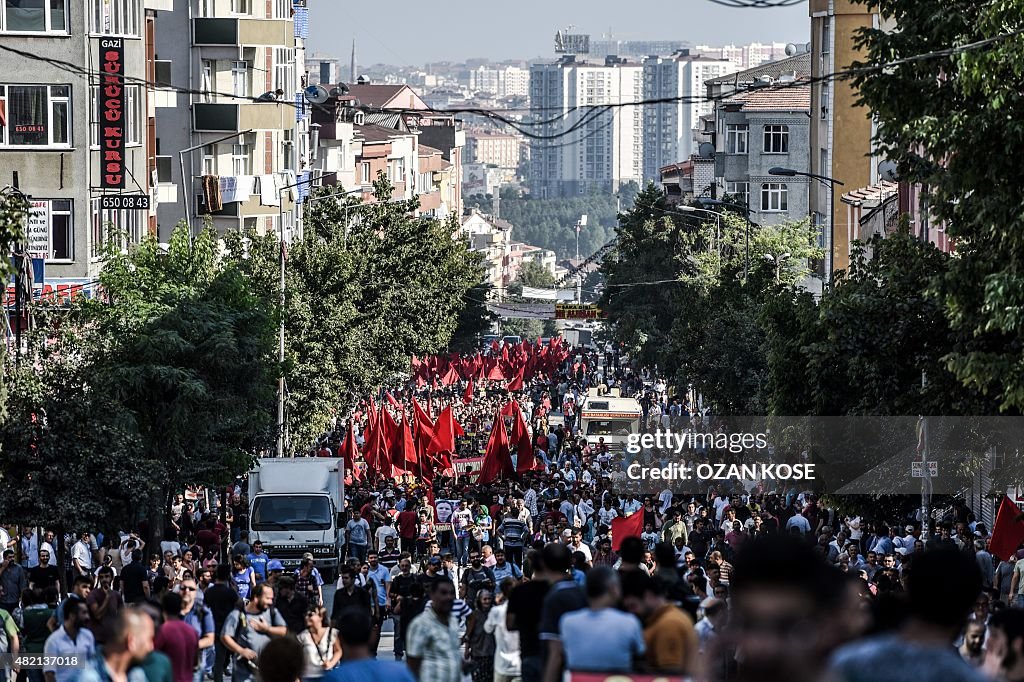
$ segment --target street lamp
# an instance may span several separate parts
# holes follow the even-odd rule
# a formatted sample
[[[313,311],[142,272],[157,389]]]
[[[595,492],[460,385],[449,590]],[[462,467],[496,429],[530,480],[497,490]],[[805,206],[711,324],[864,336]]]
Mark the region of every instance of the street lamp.
[[[835,222],[835,213],[834,194],[836,185],[844,186],[843,182],[827,176],[805,172],[783,167],[774,167],[769,170],[769,175],[775,176],[790,177],[800,176],[810,178],[829,183],[830,197],[829,211],[830,223],[827,247],[826,266],[826,276],[825,280],[826,286],[831,286],[833,266],[833,246]]]
[[[775,266],[775,283],[780,285],[782,263],[790,258],[791,256],[790,252],[786,252],[778,255],[770,254],[764,254],[763,256],[765,260],[771,263]]]
[[[742,212],[745,218],[746,223],[745,228],[745,249],[744,284],[749,276],[749,243],[750,229],[753,224],[750,218],[750,211],[748,206],[744,204],[733,203],[715,199],[705,198],[698,198],[697,201],[703,205],[710,205],[736,209]]]

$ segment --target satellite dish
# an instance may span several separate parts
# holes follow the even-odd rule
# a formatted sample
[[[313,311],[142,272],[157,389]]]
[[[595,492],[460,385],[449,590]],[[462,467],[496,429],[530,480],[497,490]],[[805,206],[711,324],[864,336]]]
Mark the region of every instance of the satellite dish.
[[[715,145],[709,142],[704,142],[699,145],[698,152],[699,158],[706,159],[713,159],[715,156]]]
[[[880,179],[898,183],[899,179],[897,172],[897,168],[895,162],[891,161],[884,161],[880,163],[879,162],[877,171]]]
[[[785,48],[785,54],[788,56],[794,56],[798,53],[797,50],[797,46],[792,43],[788,43]]]
[[[322,104],[330,98],[330,94],[327,89],[320,85],[314,85],[306,88],[303,92],[306,99],[313,104]]]

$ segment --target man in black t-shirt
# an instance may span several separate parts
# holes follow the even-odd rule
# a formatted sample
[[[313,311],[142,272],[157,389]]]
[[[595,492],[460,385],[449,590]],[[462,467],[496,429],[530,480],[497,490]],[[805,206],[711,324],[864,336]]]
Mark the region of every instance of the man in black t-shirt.
[[[337,619],[342,612],[350,608],[357,608],[363,610],[369,615],[373,616],[373,608],[369,592],[365,589],[355,584],[355,572],[353,568],[346,566],[341,571],[341,588],[335,592],[331,614],[333,627],[340,627]]]
[[[149,595],[149,585],[146,567],[143,563],[143,551],[136,549],[131,552],[132,561],[122,569],[120,577],[122,595],[125,602],[131,604],[143,602]]]
[[[231,565],[225,563],[218,566],[216,574],[216,582],[205,591],[204,598],[204,604],[213,614],[215,632],[220,633],[227,616],[235,609],[239,602],[239,596],[233,586]],[[214,682],[222,682],[225,669],[229,658],[227,650],[219,636],[215,640]]]
[[[508,630],[519,632],[522,667],[522,682],[540,682],[542,673],[542,660],[541,643],[539,639],[539,625],[544,598],[550,588],[539,552],[531,551],[528,557],[528,565],[534,570],[529,580],[515,587],[510,594],[507,614]]]
[[[394,650],[396,660],[401,659],[405,652],[405,636],[408,625],[414,617],[421,612],[425,603],[425,592],[417,576],[411,573],[412,560],[406,557],[400,560],[399,565],[400,572],[392,579],[390,591],[394,611],[398,614],[395,619]]]
[[[42,547],[39,551],[39,565],[28,570],[28,580],[31,587],[44,590],[48,587],[55,587],[59,590],[59,577],[60,571],[56,566],[50,563],[51,559],[49,551]]]
[[[588,601],[584,592],[575,581],[569,571],[572,565],[572,556],[565,544],[551,542],[542,549],[542,558],[551,587],[543,600],[538,634],[542,644],[544,675],[546,679],[561,679],[564,666],[564,656],[560,641],[560,619],[564,614],[583,609],[588,607]]]

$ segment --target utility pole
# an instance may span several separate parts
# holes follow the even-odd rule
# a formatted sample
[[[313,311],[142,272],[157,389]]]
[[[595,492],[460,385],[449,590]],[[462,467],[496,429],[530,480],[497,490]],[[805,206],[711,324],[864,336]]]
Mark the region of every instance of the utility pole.
[[[583,214],[576,225],[576,265],[577,271],[576,276],[577,282],[575,299],[577,304],[582,304],[582,292],[583,274],[580,260],[579,239],[581,228],[586,226],[588,221],[588,214]]]

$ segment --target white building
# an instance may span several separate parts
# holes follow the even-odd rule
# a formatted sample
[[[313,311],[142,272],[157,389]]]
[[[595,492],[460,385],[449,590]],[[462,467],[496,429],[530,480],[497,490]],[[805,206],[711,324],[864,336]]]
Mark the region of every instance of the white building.
[[[659,169],[690,157],[702,139],[696,136],[701,116],[712,112],[712,103],[707,100],[705,82],[736,71],[734,64],[729,60],[706,57],[686,50],[681,50],[671,57],[649,57],[643,61],[643,100],[671,100],[644,106],[643,177],[645,181],[659,181]]]
[[[643,64],[611,56],[601,63],[582,61],[570,56],[555,63],[539,63],[531,66],[530,102],[533,121],[538,124],[533,131],[544,136],[557,136],[549,140],[535,139],[531,145],[530,186],[534,196],[568,196],[593,192],[615,192],[623,184],[640,181],[643,175],[643,111],[640,105],[621,105],[642,100],[644,96]],[[617,105],[608,109],[601,105]]]
[[[755,43],[741,46],[729,45],[718,47],[703,45],[697,46],[694,51],[709,57],[723,59],[733,62],[738,70],[753,68],[767,62],[783,59],[787,56],[785,43],[774,42],[769,44]]]
[[[500,66],[492,66],[482,65],[469,71],[469,79],[468,86],[470,91],[492,94],[498,97],[528,96],[530,73],[528,69],[512,65]]]

